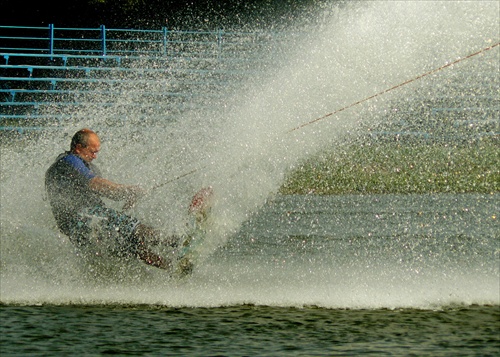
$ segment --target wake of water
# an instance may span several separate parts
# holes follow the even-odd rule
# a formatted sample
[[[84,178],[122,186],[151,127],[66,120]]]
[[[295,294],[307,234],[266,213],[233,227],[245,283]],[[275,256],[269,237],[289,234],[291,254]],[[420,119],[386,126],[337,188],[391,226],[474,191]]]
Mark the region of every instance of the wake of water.
[[[43,173],[59,152],[68,149],[70,134],[82,127],[100,128],[103,147],[97,162],[105,176],[118,182],[137,183],[152,186],[194,169],[195,173],[159,189],[140,203],[133,213],[144,221],[169,233],[179,233],[185,229],[186,211],[190,196],[201,186],[212,185],[217,196],[213,212],[215,222],[207,241],[207,256],[226,243],[241,227],[278,189],[286,173],[302,160],[325,148],[338,146],[363,125],[378,120],[391,102],[416,95],[413,85],[292,133],[286,132],[301,124],[497,42],[499,31],[499,2],[417,2],[359,2],[325,10],[318,25],[307,29],[300,41],[291,40],[286,57],[275,59],[281,66],[266,69],[241,86],[242,90],[228,93],[226,102],[208,103],[202,112],[194,111],[165,126],[145,127],[132,120],[124,121],[122,126],[104,126],[103,121],[113,114],[114,108],[88,107],[78,114],[84,117],[36,141],[14,146],[2,146],[1,207],[1,259],[2,301],[40,303],[49,301],[70,302],[94,302],[110,300],[131,303],[161,301],[165,290],[172,287],[173,282],[147,267],[127,266],[113,270],[116,284],[94,286],[79,269],[67,238],[58,234],[47,203],[43,199]],[[220,291],[195,298],[198,281],[195,276],[188,288],[175,291],[169,304],[216,305],[225,303],[223,296],[236,294],[229,286],[219,286]],[[443,81],[448,75],[444,72],[418,85],[432,95],[432,86]],[[142,88],[127,88],[121,94],[115,105],[133,100]],[[463,70],[474,62],[474,72],[482,61],[499,54],[495,52],[459,65]],[[161,77],[149,84],[148,90],[169,86],[168,80]],[[297,300],[310,300],[293,285],[282,289],[294,291]],[[263,288],[258,294],[265,301],[273,301],[272,292]],[[225,271],[212,271],[218,279],[225,280]],[[270,271],[255,270],[256,276],[266,276]],[[137,276],[130,285],[128,275]],[[244,270],[252,270],[256,266],[245,266]],[[279,304],[288,305],[287,299],[283,299]]]

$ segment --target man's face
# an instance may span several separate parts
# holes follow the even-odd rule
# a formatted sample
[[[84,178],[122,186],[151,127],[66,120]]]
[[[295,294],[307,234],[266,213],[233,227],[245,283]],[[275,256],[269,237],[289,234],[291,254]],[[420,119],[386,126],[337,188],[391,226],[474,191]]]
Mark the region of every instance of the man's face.
[[[97,155],[100,150],[100,141],[97,135],[90,135],[88,139],[87,145],[85,146],[78,144],[77,145],[75,151],[77,155],[87,162],[90,162],[96,158],[97,158]]]

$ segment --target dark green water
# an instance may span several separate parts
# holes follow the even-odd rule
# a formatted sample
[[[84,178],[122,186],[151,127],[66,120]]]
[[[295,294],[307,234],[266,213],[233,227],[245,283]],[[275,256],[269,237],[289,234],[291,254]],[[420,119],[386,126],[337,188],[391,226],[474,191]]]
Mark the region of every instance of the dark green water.
[[[500,310],[498,306],[476,306],[448,308],[439,310],[398,309],[394,310],[380,309],[355,310],[345,309],[262,307],[256,306],[241,306],[210,308],[174,308],[147,306],[1,306],[0,313],[2,322],[1,329],[2,355],[100,355],[111,354],[124,355],[227,356],[320,356],[333,355],[344,356],[361,355],[450,356],[497,356],[500,352]]]

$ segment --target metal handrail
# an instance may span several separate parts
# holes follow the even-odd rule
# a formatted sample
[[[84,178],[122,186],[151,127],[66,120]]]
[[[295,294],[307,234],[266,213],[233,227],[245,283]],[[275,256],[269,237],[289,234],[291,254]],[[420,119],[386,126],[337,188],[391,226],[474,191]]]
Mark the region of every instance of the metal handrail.
[[[221,30],[209,31],[173,30],[163,27],[159,29],[146,30],[132,29],[109,29],[102,25],[98,28],[61,28],[49,23],[48,27],[0,26],[0,41],[12,42],[28,44],[43,43],[43,46],[0,46],[0,52],[24,52],[50,55],[75,53],[108,56],[113,54],[142,53],[154,56],[165,56],[170,48],[174,49],[175,45],[204,46],[219,53],[224,45],[229,45],[232,37],[238,38],[242,36],[257,38],[261,36],[266,39],[270,36],[277,37],[274,32],[233,32]],[[10,30],[23,31],[30,33],[23,36],[18,35],[14,36],[2,35],[3,32],[9,32]],[[141,45],[143,48],[126,49],[130,45]]]

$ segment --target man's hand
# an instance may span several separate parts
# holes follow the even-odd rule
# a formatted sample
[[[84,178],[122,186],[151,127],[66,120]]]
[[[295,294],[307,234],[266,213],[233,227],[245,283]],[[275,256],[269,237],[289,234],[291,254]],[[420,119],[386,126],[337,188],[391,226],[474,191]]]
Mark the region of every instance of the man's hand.
[[[125,203],[122,209],[127,210],[133,207],[139,199],[146,195],[146,190],[145,190],[140,187],[136,185],[132,185],[134,186],[127,186],[125,189]]]

